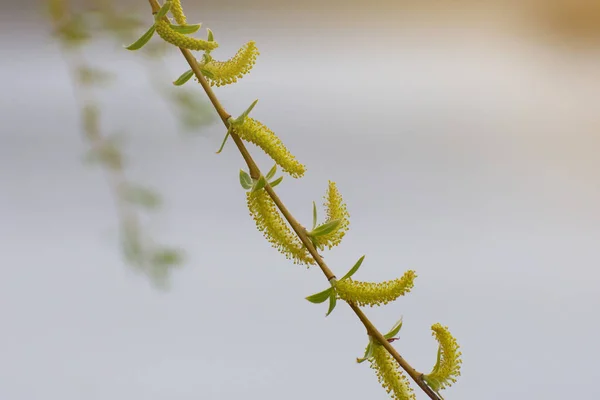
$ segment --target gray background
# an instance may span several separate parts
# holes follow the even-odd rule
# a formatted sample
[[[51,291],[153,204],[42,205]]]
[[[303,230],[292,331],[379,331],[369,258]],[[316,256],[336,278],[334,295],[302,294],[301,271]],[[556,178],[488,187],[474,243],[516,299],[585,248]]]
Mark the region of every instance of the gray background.
[[[351,229],[341,246],[324,255],[339,277],[363,254],[367,256],[356,278],[371,281],[394,279],[410,268],[419,273],[413,293],[388,306],[365,311],[381,330],[387,330],[402,314],[405,323],[396,347],[414,367],[427,373],[435,361],[436,345],[428,330],[435,321],[449,326],[464,351],[463,377],[444,395],[449,399],[535,399],[598,398],[598,329],[600,238],[599,52],[596,45],[556,41],[516,23],[510,12],[475,9],[449,15],[404,9],[395,3],[354,1],[341,8],[333,3],[303,2],[303,8],[279,1],[271,3],[222,2],[220,7],[187,7],[188,18],[213,29],[222,46],[214,55],[227,59],[243,42],[256,39],[261,55],[252,73],[235,85],[216,90],[228,111],[235,115],[259,97],[253,116],[274,130],[309,171],[301,181],[285,178],[279,189],[282,199],[302,223],[310,225],[312,200],[320,203],[329,178],[337,182],[351,212]],[[214,155],[225,131],[216,123],[194,136],[178,133],[176,121],[149,86],[142,55],[104,46],[90,53],[90,59],[118,73],[119,83],[102,93],[105,129],[127,131],[128,177],[159,189],[167,205],[151,219],[152,232],[167,242],[185,247],[189,262],[173,275],[171,291],[160,292],[122,263],[117,244],[114,205],[101,170],[81,164],[86,148],[79,131],[79,116],[65,65],[36,3],[18,2],[2,14],[0,122],[0,247],[2,258],[0,285],[0,400],[62,399],[337,399],[387,399],[369,366],[355,363],[368,341],[361,324],[343,303],[326,319],[324,305],[312,305],[303,298],[328,286],[319,270],[294,266],[267,244],[248,215],[237,174],[244,165],[231,141],[220,156]],[[185,61],[173,49],[166,60],[172,80],[185,69]],[[272,165],[260,152],[251,148],[264,171]],[[138,12],[149,12],[143,1]]]

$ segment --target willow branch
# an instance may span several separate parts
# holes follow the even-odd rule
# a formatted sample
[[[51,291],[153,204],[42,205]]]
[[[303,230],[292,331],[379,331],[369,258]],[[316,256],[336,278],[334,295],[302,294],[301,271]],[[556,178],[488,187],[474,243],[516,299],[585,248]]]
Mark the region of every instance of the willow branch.
[[[401,367],[432,400],[440,400],[439,396],[429,388],[423,379],[423,373],[419,372],[410,365],[385,338],[367,317],[360,308],[351,302],[347,302],[366,328],[368,334],[375,339],[391,354]],[[265,189],[287,221],[316,262],[328,280],[331,281],[335,276],[319,254],[308,237],[306,229],[295,219],[269,184],[267,182]],[[179,48],[224,124],[227,129],[229,125],[228,120],[231,116],[220,103],[211,87],[205,79],[195,58],[189,50],[183,48]],[[258,179],[261,174],[259,169],[240,137],[232,131],[230,134],[247,165],[252,178]],[[160,8],[160,4],[155,0],[148,0],[152,8],[152,13],[156,14]]]

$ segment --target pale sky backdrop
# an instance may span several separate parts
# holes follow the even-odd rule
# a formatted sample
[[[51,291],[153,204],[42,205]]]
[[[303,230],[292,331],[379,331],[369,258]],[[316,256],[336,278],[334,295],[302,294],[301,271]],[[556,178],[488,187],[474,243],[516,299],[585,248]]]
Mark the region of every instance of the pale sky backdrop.
[[[273,2],[220,2],[221,6],[188,7],[188,19],[211,28],[222,45],[214,57],[227,58],[247,40],[255,40],[261,52],[254,71],[235,85],[216,90],[227,110],[236,115],[259,97],[252,115],[272,128],[309,171],[301,181],[285,177],[277,191],[299,221],[310,226],[312,200],[320,204],[329,179],[336,181],[351,214],[350,230],[341,245],[324,256],[339,277],[364,253],[367,257],[355,279],[377,281],[396,278],[410,268],[419,274],[412,293],[385,307],[364,311],[385,332],[402,315],[405,323],[395,347],[418,369],[427,373],[434,364],[437,346],[429,331],[433,322],[447,324],[463,348],[463,374],[456,385],[443,393],[447,399],[600,399],[599,379],[600,235],[600,54],[598,43],[556,42],[530,32],[505,14],[478,9],[459,17],[406,10],[392,2],[355,1],[342,6],[324,2]],[[128,177],[159,189],[166,205],[151,218],[152,232],[166,242],[184,247],[188,256],[186,266],[173,274],[171,289],[162,293],[123,263],[117,245],[115,207],[101,169],[82,164],[86,146],[80,135],[78,108],[64,62],[36,2],[14,2],[1,15],[0,168],[0,400],[79,400],[388,399],[368,365],[354,363],[368,342],[363,326],[343,302],[325,319],[326,305],[312,305],[303,298],[328,287],[319,269],[294,266],[267,244],[249,216],[237,173],[244,165],[232,142],[215,156],[225,131],[218,122],[195,135],[181,133],[174,118],[150,86],[144,56],[103,43],[88,53],[89,60],[118,73],[118,83],[102,92],[105,130],[127,132]],[[166,77],[174,80],[187,66],[175,48],[168,53]],[[272,164],[253,146],[249,146],[265,172]],[[138,12],[150,12],[143,0]]]

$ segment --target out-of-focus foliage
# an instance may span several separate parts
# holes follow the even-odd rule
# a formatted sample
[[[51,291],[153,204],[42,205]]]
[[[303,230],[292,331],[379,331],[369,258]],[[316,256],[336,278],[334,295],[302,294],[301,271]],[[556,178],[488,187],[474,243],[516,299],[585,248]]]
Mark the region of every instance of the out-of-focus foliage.
[[[99,43],[104,44],[108,38],[121,52],[123,44],[133,40],[148,19],[120,9],[119,1],[99,0],[76,4],[63,0],[48,0],[47,4],[54,37],[61,43],[80,105],[80,113],[82,133],[89,146],[85,160],[103,168],[108,176],[111,191],[116,200],[119,220],[121,248],[124,260],[136,270],[147,275],[157,287],[166,288],[171,269],[183,263],[183,253],[180,249],[158,244],[142,226],[139,213],[159,210],[162,201],[159,194],[144,185],[128,181],[126,177],[126,158],[121,147],[125,134],[105,133],[102,128],[102,108],[95,96],[97,90],[110,90],[110,84],[119,78],[118,71],[109,71],[97,66],[102,63],[93,61],[93,54],[84,53],[86,46]],[[170,82],[163,60],[169,46],[160,39],[147,44],[143,50],[150,84],[154,87],[185,131],[197,131],[216,120],[214,111],[204,99],[201,92],[176,90]]]

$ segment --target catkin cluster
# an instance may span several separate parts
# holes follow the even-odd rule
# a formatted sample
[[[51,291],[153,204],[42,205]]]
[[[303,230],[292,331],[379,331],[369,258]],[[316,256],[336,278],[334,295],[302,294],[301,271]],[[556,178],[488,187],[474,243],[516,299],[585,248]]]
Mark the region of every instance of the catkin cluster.
[[[240,138],[256,145],[264,151],[268,155],[286,172],[291,176],[297,178],[302,177],[305,172],[305,166],[297,161],[296,159],[283,144],[281,140],[276,136],[274,132],[260,122],[246,116],[242,124],[234,126],[233,130]]]
[[[335,287],[338,298],[354,303],[361,306],[373,306],[386,304],[395,300],[399,297],[407,293],[413,288],[416,275],[414,271],[408,270],[401,278],[377,283],[356,281],[350,278],[343,279],[336,282]]]
[[[180,0],[171,0],[171,4],[170,11],[178,25],[186,25],[187,23],[186,17],[182,8]]]
[[[339,244],[349,228],[349,213],[335,182],[329,181],[324,204],[327,216],[326,223],[336,220],[340,220],[340,225],[330,233],[316,237],[314,238],[316,246],[325,246],[330,249]]]
[[[188,25],[180,0],[166,1],[156,14],[154,24],[141,38],[126,48],[130,50],[137,50],[146,44],[155,32],[165,41],[181,48],[205,52],[199,65],[201,73],[212,86],[222,86],[236,82],[251,70],[259,53],[254,41],[248,42],[228,61],[214,61],[210,52],[218,47],[212,32],[208,30],[208,40],[197,39],[186,35],[196,32],[200,25]],[[312,265],[317,264],[307,249],[286,223],[273,200],[265,189],[267,184],[273,189],[284,177],[269,181],[276,172],[275,166],[267,175],[254,180],[247,172],[240,173],[240,182],[246,191],[248,209],[258,228],[273,247],[297,264]],[[329,314],[335,307],[337,298],[361,306],[374,306],[387,304],[408,293],[414,287],[415,271],[409,270],[400,278],[379,283],[356,281],[352,279],[364,259],[364,254],[343,278],[330,280],[331,287],[306,298],[313,303],[322,303],[329,300]],[[232,132],[245,141],[255,144],[274,160],[276,164],[292,177],[299,178],[305,174],[305,166],[296,160],[275,134],[267,126],[248,116],[256,101],[240,117],[227,119],[229,129],[223,143]],[[349,228],[349,214],[335,183],[330,180],[324,203],[327,216],[323,224],[316,226],[317,216],[316,206],[313,202],[313,231],[306,233],[317,249],[339,245]],[[439,343],[437,361],[430,374],[420,376],[436,392],[449,386],[460,376],[461,354],[457,341],[444,326],[438,323],[432,326],[433,335]],[[395,400],[415,400],[415,395],[397,362],[382,345],[371,338],[364,357],[357,362],[369,360],[378,377],[380,383]],[[178,86],[188,81],[195,73],[189,70],[173,83]],[[400,320],[384,337],[389,340],[397,334],[402,324]],[[165,14],[170,11],[178,25],[171,24]],[[60,9],[56,7],[53,14],[60,15]],[[304,229],[294,225],[297,230]]]
[[[424,378],[431,387],[436,391],[450,386],[455,383],[458,376],[460,376],[460,370],[462,362],[461,357],[462,353],[459,351],[460,347],[456,339],[452,336],[447,327],[437,323],[431,327],[433,335],[439,343],[438,359],[430,374],[425,375]]]
[[[218,47],[218,43],[214,41],[208,41],[187,36],[172,29],[170,25],[167,21],[161,19],[155,22],[156,31],[163,40],[176,46],[182,48],[199,51],[213,50]]]
[[[202,68],[208,72],[206,78],[210,85],[219,87],[236,82],[251,70],[254,65],[259,54],[255,41],[251,41],[243,45],[232,58],[226,61],[222,61],[212,60],[202,65]]]
[[[415,400],[416,398],[412,388],[409,385],[407,378],[400,369],[397,362],[382,345],[373,342],[372,356],[369,360],[371,364],[371,368],[375,370],[379,381],[383,388],[396,400]]]
[[[295,264],[302,264],[311,265],[316,263],[303,245],[290,229],[281,216],[274,202],[265,190],[262,189],[255,192],[247,192],[247,204],[251,215],[255,221],[258,228],[272,245],[272,246],[285,255],[287,259],[292,259]]]

